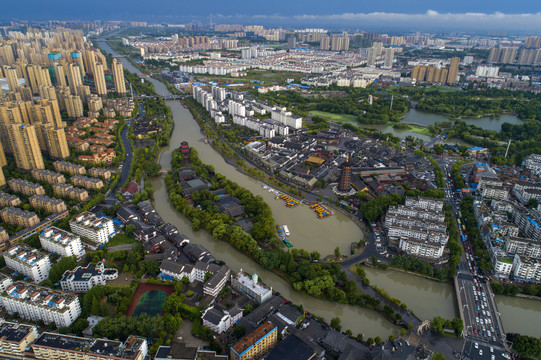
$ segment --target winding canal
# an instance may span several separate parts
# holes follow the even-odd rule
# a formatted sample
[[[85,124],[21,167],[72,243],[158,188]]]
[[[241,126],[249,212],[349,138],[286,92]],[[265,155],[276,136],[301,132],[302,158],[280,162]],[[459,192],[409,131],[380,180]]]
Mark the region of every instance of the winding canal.
[[[273,194],[262,188],[261,183],[241,173],[225,162],[219,154],[209,145],[199,141],[202,136],[199,129],[190,112],[177,101],[167,101],[171,108],[175,125],[171,138],[171,145],[162,152],[159,162],[164,169],[170,169],[171,151],[180,145],[180,141],[188,141],[191,146],[197,149],[199,156],[203,162],[213,165],[217,171],[264,199],[271,207],[275,220],[281,224],[287,224],[291,232],[290,238],[293,246],[311,251],[316,250],[324,256],[333,252],[335,247],[339,246],[344,254],[348,254],[350,243],[359,241],[364,235],[361,229],[352,221],[344,215],[338,213],[326,219],[318,220],[313,212],[306,206],[287,208],[281,200],[276,200]],[[294,290],[286,280],[263,268],[258,264],[226,243],[214,239],[206,231],[193,232],[189,221],[171,206],[162,176],[151,180],[154,191],[154,206],[164,221],[175,225],[194,242],[203,245],[217,258],[226,262],[233,271],[243,270],[252,273],[257,273],[263,281],[288,299],[330,322],[333,317],[340,317],[343,330],[351,329],[354,334],[362,333],[367,337],[381,336],[383,339],[392,333],[398,334],[398,329],[376,312],[371,310],[317,299]],[[422,319],[430,319],[437,315],[452,319],[456,315],[454,290],[450,284],[437,282],[401,272],[390,270],[385,272],[373,269],[367,269],[367,274],[372,283],[385,290],[392,296],[402,300]],[[505,329],[538,336],[539,328],[535,325],[541,323],[541,310],[538,302],[519,298],[510,299],[497,297]],[[170,94],[164,84],[154,79],[145,78],[153,83],[158,94]],[[135,74],[140,72],[126,58],[121,58],[124,67]],[[526,323],[512,324],[512,319],[515,312],[522,318],[529,319]],[[100,48],[118,57],[106,42],[98,41]]]

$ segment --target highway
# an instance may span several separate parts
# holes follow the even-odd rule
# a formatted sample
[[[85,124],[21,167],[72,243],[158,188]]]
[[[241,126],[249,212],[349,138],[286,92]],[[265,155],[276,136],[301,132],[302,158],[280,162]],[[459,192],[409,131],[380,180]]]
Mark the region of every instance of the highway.
[[[478,273],[475,257],[467,237],[467,233],[461,225],[465,220],[460,218],[459,206],[460,196],[454,189],[450,173],[452,161],[442,156],[438,161],[445,174],[446,189],[445,187],[446,199],[453,207],[453,212],[455,219],[459,219],[460,223],[456,222],[460,233],[467,239],[463,243],[464,249],[457,273],[457,294],[460,314],[464,324],[464,336],[465,340],[463,351],[471,359],[502,360],[510,358],[506,348],[505,334],[490,285],[484,276]]]

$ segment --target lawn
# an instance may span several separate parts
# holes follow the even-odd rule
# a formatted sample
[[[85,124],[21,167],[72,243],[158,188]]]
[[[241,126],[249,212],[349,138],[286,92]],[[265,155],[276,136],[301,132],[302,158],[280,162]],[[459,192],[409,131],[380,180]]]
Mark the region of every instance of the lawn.
[[[425,135],[430,136],[432,136],[428,129],[428,127],[421,126],[414,124],[407,124],[410,128],[408,131]]]
[[[121,233],[120,233],[111,238],[104,246],[104,248],[108,248],[119,245],[131,244],[136,242],[137,241],[134,237],[126,235],[127,234]]]
[[[354,125],[359,125],[358,118],[356,115],[346,114],[338,114],[320,111],[310,111],[310,115],[319,116],[327,119],[333,121],[335,121],[343,123],[350,123]]]

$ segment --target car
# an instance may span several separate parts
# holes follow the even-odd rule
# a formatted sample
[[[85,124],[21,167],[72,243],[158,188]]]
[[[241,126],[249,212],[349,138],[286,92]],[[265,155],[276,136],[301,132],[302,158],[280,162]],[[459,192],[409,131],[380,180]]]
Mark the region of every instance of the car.
[[[497,340],[496,336],[492,336],[494,337],[492,338],[495,343]]]
[[[491,314],[490,311],[487,310],[486,313],[487,311],[487,316],[489,316],[490,318]]]
[[[476,322],[479,322],[479,317],[476,317]]]
[[[493,353],[491,356],[491,360],[495,360],[495,356]]]
[[[474,334],[477,334],[477,330],[475,327],[473,330]]]
[[[493,347],[491,345],[490,347],[490,352],[493,353],[494,351]]]
[[[488,331],[487,332],[488,337],[491,337],[491,333],[492,332]]]
[[[476,350],[477,348],[478,350],[479,345],[476,341],[474,345]]]
[[[482,349],[479,349],[479,355],[483,355],[483,353]]]

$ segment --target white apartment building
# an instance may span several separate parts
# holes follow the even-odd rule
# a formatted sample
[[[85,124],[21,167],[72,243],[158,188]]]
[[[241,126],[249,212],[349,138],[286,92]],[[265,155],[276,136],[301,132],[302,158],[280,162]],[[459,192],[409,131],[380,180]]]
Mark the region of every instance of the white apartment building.
[[[436,211],[440,212],[443,211],[443,201],[441,200],[434,199],[422,197],[412,198],[414,197],[407,197],[405,200],[405,207],[412,207],[419,208],[427,210]]]
[[[6,291],[13,283],[13,282],[12,278],[8,276],[1,273],[0,274],[0,293],[2,293]],[[0,300],[0,302],[0,307],[2,304]]]
[[[531,154],[524,158],[522,165],[534,173],[534,174],[539,176],[541,173],[541,155],[537,154]]]
[[[95,265],[91,264],[85,267],[79,266],[72,270],[68,270],[64,273],[60,283],[63,291],[70,292],[86,292],[96,285],[106,285],[106,282],[118,278],[118,270],[113,268],[105,268],[102,262]]]
[[[80,214],[74,219],[69,222],[71,231],[76,234],[90,241],[95,244],[100,245],[108,242],[111,237],[115,235],[115,231],[113,221],[107,217],[98,217],[94,214],[90,212],[87,212]]]
[[[541,282],[541,260],[523,256],[515,255],[513,263],[513,276],[516,278],[527,281],[537,282]]]
[[[532,239],[511,236],[506,239],[505,248],[508,253],[537,258],[541,259],[541,241],[537,241]]]
[[[425,227],[415,226],[411,226],[400,224],[391,225],[388,229],[388,238],[393,239],[410,238],[420,240],[428,240],[435,243],[438,242],[444,246],[448,241],[449,236],[445,229],[428,229]]]
[[[480,192],[483,197],[486,198],[494,199],[499,200],[506,200],[508,196],[509,192],[508,188],[502,185],[503,186],[488,185],[486,185],[482,187]]]
[[[422,240],[414,238],[406,237],[401,237],[399,243],[399,248],[407,254],[423,258],[432,259],[439,259],[443,254],[444,247],[441,243],[437,242],[433,242],[427,239]]]
[[[63,257],[76,256],[79,260],[86,252],[82,245],[80,237],[62,229],[52,226],[41,232],[39,237],[42,247],[49,252],[56,253]]]
[[[5,309],[10,314],[17,314],[23,318],[34,321],[42,321],[46,324],[54,323],[59,328],[71,325],[81,313],[81,308],[78,297],[75,295],[61,292],[19,281],[10,286],[5,293],[0,294],[0,298]]]
[[[33,249],[24,244],[17,244],[3,253],[4,258],[7,266],[12,269],[17,271],[27,276],[37,283],[41,282],[47,279],[50,271],[51,265],[48,255],[35,249]]]

